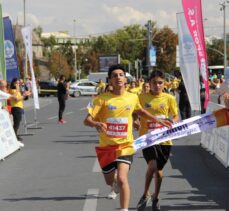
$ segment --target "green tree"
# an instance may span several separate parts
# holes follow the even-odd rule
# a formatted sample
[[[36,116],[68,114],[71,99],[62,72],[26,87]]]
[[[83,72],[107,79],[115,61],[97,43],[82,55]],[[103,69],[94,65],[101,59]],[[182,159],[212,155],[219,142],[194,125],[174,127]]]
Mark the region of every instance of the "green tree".
[[[157,68],[167,72],[171,72],[175,70],[176,66],[176,47],[178,43],[178,37],[169,27],[165,26],[165,27],[159,30],[155,35],[154,40],[155,40],[154,45],[156,46],[157,54]]]
[[[61,74],[63,74],[67,79],[71,78],[74,73],[73,73],[72,69],[69,65],[65,56],[58,51],[53,51],[50,56],[48,65],[50,70],[50,74],[57,79],[58,79]]]
[[[209,65],[223,65],[224,63],[224,58],[223,54],[224,50],[224,41],[221,39],[214,39],[210,45],[209,42],[206,46],[207,50],[208,62]],[[227,51],[228,53],[228,50]]]
[[[43,30],[41,26],[39,26],[33,29],[33,31],[37,34],[40,39],[41,37],[41,33],[42,35]]]

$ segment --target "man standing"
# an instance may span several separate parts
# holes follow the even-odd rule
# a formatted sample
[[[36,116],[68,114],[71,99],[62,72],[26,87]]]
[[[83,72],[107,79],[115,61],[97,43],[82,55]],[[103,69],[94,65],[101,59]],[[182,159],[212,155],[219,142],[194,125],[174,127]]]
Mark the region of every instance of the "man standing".
[[[179,107],[181,118],[182,120],[187,119],[191,117],[191,107],[188,96],[183,80],[181,80],[181,81],[178,88],[179,96]]]
[[[68,86],[66,82],[65,83],[65,79],[64,75],[61,75],[59,78],[59,80],[57,86],[57,96],[59,104],[59,108],[58,115],[59,118],[58,123],[65,124],[66,122],[63,118],[63,114],[65,109],[67,96],[68,96]]]
[[[172,143],[171,141],[167,141],[159,145],[155,145],[150,147],[143,150],[143,155],[147,163],[147,169],[145,179],[145,186],[143,195],[140,200],[137,206],[138,211],[144,210],[151,197],[152,199],[152,210],[155,211],[160,210],[158,199],[163,176],[163,172],[162,170],[166,163],[169,157]],[[169,94],[163,92],[165,79],[164,74],[160,71],[153,71],[150,77],[150,82],[151,92],[146,94],[141,94],[139,97],[141,106],[145,109],[155,117],[163,119],[167,119],[171,117],[171,122],[177,122],[179,119],[178,114],[178,110],[176,101],[175,97]],[[141,117],[140,120],[140,136],[145,134],[152,130],[162,127],[158,123],[147,118]],[[149,190],[153,175],[155,179],[155,190],[152,197]]]
[[[121,65],[114,65],[109,68],[108,74],[109,82],[114,89],[110,92],[104,93],[93,99],[88,108],[88,114],[84,121],[85,125],[96,128],[99,133],[99,146],[104,149],[103,154],[107,153],[106,151],[108,147],[121,148],[125,145],[125,150],[121,150],[120,157],[110,163],[106,166],[101,166],[106,183],[108,185],[112,187],[115,182],[115,173],[117,170],[117,181],[120,192],[120,203],[121,211],[128,211],[130,196],[130,191],[128,177],[129,170],[133,159],[133,155],[130,155],[127,149],[133,144],[132,123],[132,114],[135,110],[137,114],[153,120],[159,124],[162,124],[166,126],[171,126],[171,124],[167,121],[158,120],[142,108],[137,95],[129,93],[125,90],[125,85],[126,81],[125,70]]]

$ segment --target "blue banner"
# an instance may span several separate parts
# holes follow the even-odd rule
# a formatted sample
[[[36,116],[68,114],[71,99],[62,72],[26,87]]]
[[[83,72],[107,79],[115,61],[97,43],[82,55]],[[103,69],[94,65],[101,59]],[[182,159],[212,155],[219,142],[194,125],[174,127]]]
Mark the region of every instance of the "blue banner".
[[[149,53],[150,57],[149,55],[150,61],[150,66],[156,66],[156,49],[152,44],[150,47]]]
[[[16,51],[15,42],[12,25],[11,20],[8,18],[10,17],[4,17],[4,29],[5,43],[4,41],[5,46],[5,50],[6,68],[6,80],[9,82],[11,82],[14,77],[19,78],[20,76],[20,74],[18,64]]]

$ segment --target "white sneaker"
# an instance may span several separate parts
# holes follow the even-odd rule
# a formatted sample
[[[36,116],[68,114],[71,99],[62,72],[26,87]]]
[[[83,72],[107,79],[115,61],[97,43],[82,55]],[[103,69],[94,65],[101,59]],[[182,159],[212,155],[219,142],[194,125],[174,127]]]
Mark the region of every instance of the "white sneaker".
[[[113,189],[113,187],[111,191],[108,195],[107,198],[110,199],[116,199],[117,195]]]
[[[19,141],[18,140],[18,144],[20,147],[24,147],[24,143],[23,143]]]
[[[118,185],[117,181],[114,181],[112,187],[114,192],[117,194],[120,192],[120,189]]]

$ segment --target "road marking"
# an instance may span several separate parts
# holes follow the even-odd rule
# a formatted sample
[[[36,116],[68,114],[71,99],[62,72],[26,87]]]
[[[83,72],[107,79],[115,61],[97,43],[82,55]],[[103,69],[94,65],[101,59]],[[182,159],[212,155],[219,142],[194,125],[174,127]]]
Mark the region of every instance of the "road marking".
[[[49,118],[47,119],[50,120],[58,118],[58,116],[54,116]]]
[[[71,114],[75,112],[67,112],[66,115],[70,115]]]
[[[48,120],[57,119],[59,117],[57,116],[51,116],[53,117],[49,117]],[[64,115],[69,115],[75,112],[68,112]]]
[[[83,211],[96,211],[97,207],[97,200],[99,193],[99,189],[89,189],[87,193],[86,199],[85,202]]]
[[[96,157],[95,162],[93,168],[93,172],[98,173],[102,172],[101,171],[101,169],[97,158]]]
[[[84,107],[79,110],[81,111],[88,109],[86,108],[88,107]]]

